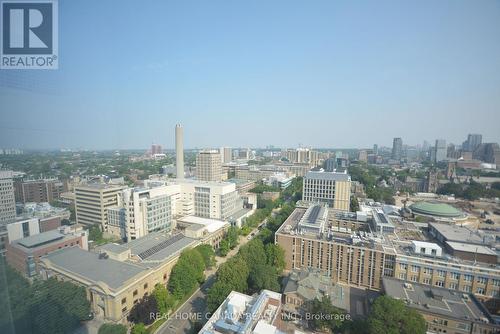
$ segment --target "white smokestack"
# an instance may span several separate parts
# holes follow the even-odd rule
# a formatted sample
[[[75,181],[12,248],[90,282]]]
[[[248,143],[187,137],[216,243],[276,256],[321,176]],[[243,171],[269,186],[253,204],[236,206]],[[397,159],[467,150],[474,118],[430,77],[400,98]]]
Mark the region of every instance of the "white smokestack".
[[[177,178],[182,179],[184,178],[184,158],[183,137],[183,128],[181,124],[177,124],[175,128],[176,154],[176,170]]]

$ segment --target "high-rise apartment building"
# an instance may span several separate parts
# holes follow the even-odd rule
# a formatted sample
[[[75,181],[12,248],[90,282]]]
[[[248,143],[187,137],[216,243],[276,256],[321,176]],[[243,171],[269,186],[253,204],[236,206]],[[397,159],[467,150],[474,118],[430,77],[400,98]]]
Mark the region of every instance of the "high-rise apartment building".
[[[152,144],[151,147],[151,155],[153,156],[157,154],[161,154],[163,153],[162,150],[162,146],[158,144]]]
[[[320,161],[319,156],[319,152],[306,148],[301,147],[294,149],[288,149],[284,152],[284,156],[289,162],[294,163],[308,163],[311,167],[315,167],[319,165]]]
[[[233,159],[233,153],[232,148],[228,147],[221,147],[220,150],[221,157],[222,163],[228,163],[232,161]]]
[[[77,223],[85,225],[97,225],[101,226],[102,230],[107,232],[108,226],[108,209],[118,205],[118,195],[124,187],[102,184],[90,184],[88,185],[75,186],[75,201],[76,217]]]
[[[436,139],[435,144],[434,150],[435,150],[434,158],[434,162],[440,162],[446,160],[447,156],[447,150],[446,141],[443,139]]]
[[[196,158],[196,178],[201,181],[222,181],[222,171],[221,154],[216,150],[205,150],[199,152]]]
[[[303,200],[312,203],[318,202],[327,204],[328,206],[338,210],[348,211],[350,210],[351,180],[350,176],[346,173],[318,171],[310,171],[305,174],[303,182]]]
[[[0,171],[0,225],[10,222],[15,220],[16,216],[15,198],[13,180],[13,171]]]
[[[402,156],[403,144],[403,142],[401,138],[398,137],[393,139],[392,153],[391,157],[395,160],[401,160]]]
[[[482,135],[480,134],[469,134],[466,141],[463,143],[462,148],[463,151],[474,152],[474,150],[482,144]]]

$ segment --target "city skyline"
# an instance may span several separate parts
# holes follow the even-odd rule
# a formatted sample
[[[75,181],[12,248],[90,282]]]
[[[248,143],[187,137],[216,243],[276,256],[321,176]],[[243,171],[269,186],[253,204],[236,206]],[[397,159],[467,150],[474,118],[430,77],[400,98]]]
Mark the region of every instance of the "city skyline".
[[[402,137],[404,142],[415,144],[444,137],[448,142],[461,143],[468,133],[482,133],[485,142],[499,142],[500,70],[500,4],[494,1],[472,2],[442,1],[423,4],[385,1],[367,5],[319,2],[314,6],[297,3],[244,3],[223,5],[174,3],[152,3],[137,9],[134,3],[120,3],[120,16],[113,15],[116,6],[110,3],[100,4],[98,13],[89,11],[91,4],[63,3],[59,7],[60,49],[59,69],[54,71],[4,71],[0,78],[1,121],[0,128],[0,146],[28,149],[68,148],[111,149],[143,148],[154,142],[173,148],[173,125],[179,122],[186,125],[185,147],[263,147],[270,145],[281,147],[299,146],[353,148],[370,147],[374,143],[390,147],[393,137]],[[138,22],[131,26],[121,22]]]

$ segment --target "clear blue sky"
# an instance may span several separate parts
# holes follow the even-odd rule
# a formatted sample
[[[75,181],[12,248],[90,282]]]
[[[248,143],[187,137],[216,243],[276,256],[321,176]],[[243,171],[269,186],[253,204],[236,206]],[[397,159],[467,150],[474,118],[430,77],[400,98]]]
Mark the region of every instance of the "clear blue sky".
[[[460,144],[468,133],[482,133],[485,141],[500,142],[500,1],[493,0],[355,1],[135,1],[59,0],[59,29],[60,69],[56,71],[0,71],[0,147],[43,148],[144,148],[155,142],[173,148],[175,123],[180,122],[185,126],[185,147],[250,146],[295,146],[299,144],[316,147],[370,147],[374,144],[391,145],[393,136],[401,136],[405,143],[416,144],[441,138]]]

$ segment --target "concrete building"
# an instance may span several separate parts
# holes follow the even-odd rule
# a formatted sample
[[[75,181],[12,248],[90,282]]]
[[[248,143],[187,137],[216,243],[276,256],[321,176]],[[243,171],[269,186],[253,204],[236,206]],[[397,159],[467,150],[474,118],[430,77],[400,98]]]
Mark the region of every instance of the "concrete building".
[[[230,226],[228,222],[213,219],[196,217],[194,216],[187,216],[176,219],[176,225],[177,229],[182,231],[185,236],[199,240],[203,244],[210,244],[214,249],[218,249],[222,240],[225,236]]]
[[[226,163],[230,163],[233,159],[233,155],[232,148],[228,147],[221,147],[220,150],[221,157],[221,161],[223,164]]]
[[[226,333],[241,334],[275,334],[282,333],[280,326],[282,324],[281,319],[281,294],[267,290],[262,290],[259,295],[254,297],[234,291],[230,292],[228,296],[198,333],[201,334],[222,334]]]
[[[438,162],[445,161],[447,157],[447,150],[446,141],[443,139],[436,139],[434,148],[435,152],[433,161],[437,163]]]
[[[61,194],[66,191],[65,186],[63,182],[53,178],[49,179],[45,179],[29,180],[16,180],[14,184],[15,186],[15,191],[16,201],[25,203],[30,202],[40,203],[41,202],[51,202],[60,198]]]
[[[287,149],[282,155],[291,163],[303,163],[307,164],[311,167],[315,167],[320,165],[320,161],[319,152],[313,150],[309,148],[304,148],[300,147],[295,149]]]
[[[201,181],[222,181],[222,173],[221,154],[216,150],[205,150],[199,152],[196,158],[196,178]]]
[[[118,205],[118,194],[123,190],[124,186],[118,186],[102,184],[91,184],[87,185],[75,186],[75,206],[77,223],[89,226],[93,225],[97,225],[101,227],[103,232],[107,232],[108,228],[108,209]]]
[[[41,258],[40,263],[40,276],[45,279],[54,277],[60,280],[70,281],[77,285],[85,287],[91,307],[97,318],[107,321],[126,323],[126,318],[134,304],[147,294],[151,294],[156,284],[166,284],[173,266],[174,266],[183,250],[199,245],[199,241],[179,234],[172,235],[156,232],[124,244],[107,244],[100,247],[95,253],[86,251],[76,247],[72,247],[55,251]]]
[[[52,252],[63,248],[76,246],[88,251],[88,239],[87,232],[81,228],[71,229],[68,225],[57,229],[32,235],[12,241],[7,245],[6,259],[8,264],[22,274],[28,277],[32,277],[38,274],[39,270],[38,265],[41,257],[46,255]]]
[[[408,222],[403,224],[392,222],[395,227],[393,232],[379,234],[375,230],[375,220],[360,213],[350,213],[337,211],[315,205],[305,208],[297,207],[277,231],[275,235],[275,242],[285,249],[286,270],[313,268],[328,273],[334,283],[339,282],[353,287],[376,290],[382,289],[382,278],[387,277],[409,282],[423,284],[430,287],[442,287],[461,293],[472,293],[483,301],[500,299],[500,269],[495,265],[491,265],[489,257],[484,259],[477,254],[475,262],[448,252],[447,248],[442,246],[444,239],[434,236],[426,230],[432,231],[434,225],[441,226],[446,224],[435,224],[424,227]],[[466,242],[464,233],[450,233],[453,237],[448,237],[444,242],[461,239],[462,244]],[[415,241],[428,243],[423,246]]]
[[[15,220],[16,215],[15,196],[13,181],[13,177],[14,175],[12,171],[0,171],[0,225],[5,224],[11,221]]]
[[[398,137],[393,139],[393,143],[392,150],[391,158],[398,161],[401,160],[403,151],[403,143],[401,138]]]
[[[453,291],[441,288],[431,287],[425,285],[414,283],[406,283],[402,281],[388,278],[383,278],[383,291],[390,297],[404,301],[406,306],[416,311],[422,315],[426,322],[427,328],[427,333],[450,333],[463,334],[470,333],[493,334],[500,332],[500,328],[481,302],[474,297],[474,295],[467,293],[456,293]]]
[[[149,182],[149,187],[141,188],[128,188],[121,191],[118,195],[118,206],[108,208],[108,219],[107,232],[120,238],[128,240],[133,240],[144,236],[155,231],[170,231],[173,227],[173,214],[175,210],[172,203],[172,198],[176,193],[175,187],[170,187],[159,183]]]
[[[281,189],[285,189],[292,184],[294,177],[288,177],[286,174],[282,173],[275,173],[267,178],[266,180],[265,178],[264,184]]]
[[[181,124],[177,124],[175,128],[175,134],[176,156],[176,177],[180,179],[184,178],[184,155],[183,134],[183,128]]]
[[[335,209],[348,211],[350,210],[351,180],[350,176],[346,173],[329,172],[321,171],[310,171],[305,174],[303,185],[303,200],[307,202],[322,202]]]

